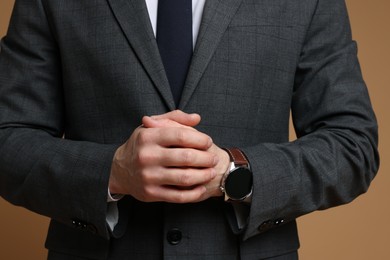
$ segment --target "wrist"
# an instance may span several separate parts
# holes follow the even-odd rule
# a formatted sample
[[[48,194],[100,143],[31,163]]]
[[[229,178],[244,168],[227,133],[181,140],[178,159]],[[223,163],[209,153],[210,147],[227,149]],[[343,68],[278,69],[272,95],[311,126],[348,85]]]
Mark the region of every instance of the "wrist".
[[[113,166],[112,164],[109,180],[108,187],[107,202],[112,202],[117,201],[123,198],[124,196],[123,192],[121,192],[119,184],[115,176],[115,171],[112,169],[116,168],[116,167],[113,162]]]
[[[109,179],[108,188],[111,194],[120,194],[124,193],[121,188],[120,181],[119,181],[122,168],[121,168],[119,164],[120,162],[118,158],[120,158],[121,152],[121,147],[119,147],[115,153],[112,161]]]
[[[215,183],[218,184],[214,187],[215,189],[215,196],[222,197],[220,196],[224,196],[224,194],[221,190],[220,187],[223,180],[223,178],[230,169],[230,165],[231,163],[230,158],[228,153],[225,149],[221,148],[220,149],[220,156],[219,154],[220,161],[220,165],[217,170],[217,174]]]

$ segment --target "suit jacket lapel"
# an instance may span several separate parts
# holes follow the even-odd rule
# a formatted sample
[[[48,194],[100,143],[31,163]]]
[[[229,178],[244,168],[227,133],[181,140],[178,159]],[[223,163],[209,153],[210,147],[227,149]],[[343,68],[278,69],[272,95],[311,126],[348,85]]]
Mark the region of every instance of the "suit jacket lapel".
[[[174,101],[169,84],[159,52],[153,31],[151,26],[145,1],[141,0],[107,0],[112,10],[124,33],[146,71],[150,76],[159,92],[171,110],[175,109]]]
[[[206,2],[203,13],[202,20],[194,52],[188,74],[179,106],[179,109],[183,110],[190,99],[217,47],[222,37],[234,15],[238,9],[242,1],[243,0],[210,0]]]

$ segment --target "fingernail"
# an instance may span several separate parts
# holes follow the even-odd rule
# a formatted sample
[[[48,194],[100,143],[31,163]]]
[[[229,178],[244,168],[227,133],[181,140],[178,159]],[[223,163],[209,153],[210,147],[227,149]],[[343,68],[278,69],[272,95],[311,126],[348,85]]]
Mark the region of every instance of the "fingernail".
[[[210,136],[208,143],[208,147],[211,147],[213,143],[213,141],[211,137]]]
[[[219,158],[216,156],[214,156],[214,165],[217,165],[219,161]]]
[[[211,171],[211,177],[212,179],[216,177],[217,173],[216,175],[216,171],[217,170],[213,169]]]

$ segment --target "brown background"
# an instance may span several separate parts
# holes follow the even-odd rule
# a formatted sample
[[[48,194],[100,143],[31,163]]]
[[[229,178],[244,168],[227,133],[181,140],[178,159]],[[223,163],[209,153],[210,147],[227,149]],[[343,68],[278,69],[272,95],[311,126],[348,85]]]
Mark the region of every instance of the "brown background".
[[[368,193],[348,205],[310,214],[299,219],[300,237],[301,241],[300,258],[304,260],[313,259],[319,260],[338,259],[370,260],[383,259],[390,259],[389,247],[390,243],[390,176],[386,174],[390,169],[390,165],[388,161],[390,154],[390,139],[390,117],[385,113],[389,110],[390,58],[389,52],[390,44],[390,1],[386,0],[369,1],[365,0],[347,0],[354,37],[359,43],[359,55],[363,71],[379,121],[380,133],[381,168]],[[47,253],[44,247],[44,243],[49,219],[11,205],[0,197],[0,259],[45,259]],[[5,35],[12,7],[14,0],[0,0],[0,36]]]

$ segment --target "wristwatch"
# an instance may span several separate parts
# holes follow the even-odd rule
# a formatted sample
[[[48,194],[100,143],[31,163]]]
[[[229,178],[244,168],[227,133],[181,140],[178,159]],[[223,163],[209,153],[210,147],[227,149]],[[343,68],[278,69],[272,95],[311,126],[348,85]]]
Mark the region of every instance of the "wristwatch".
[[[249,202],[252,193],[253,179],[253,175],[248,161],[246,157],[240,149],[236,148],[223,148],[229,155],[231,162],[227,172],[226,172],[222,178],[220,188],[222,192],[225,196],[225,201],[230,202]]]

